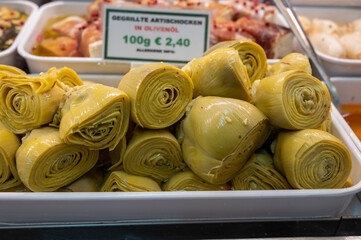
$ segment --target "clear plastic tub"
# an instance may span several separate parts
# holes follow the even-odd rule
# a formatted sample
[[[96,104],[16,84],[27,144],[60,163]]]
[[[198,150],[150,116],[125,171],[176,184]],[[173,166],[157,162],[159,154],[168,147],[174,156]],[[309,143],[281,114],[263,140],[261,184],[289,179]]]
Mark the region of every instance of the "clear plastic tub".
[[[28,30],[33,24],[34,16],[35,18],[38,8],[38,7],[35,3],[27,1],[1,1],[0,3],[0,7],[5,6],[11,9],[23,12],[27,14],[28,18],[24,25],[22,29],[16,37],[14,41],[10,47],[5,50],[0,52],[0,64],[2,64],[14,66],[19,66],[18,56],[16,51],[20,40],[24,38],[24,36]]]

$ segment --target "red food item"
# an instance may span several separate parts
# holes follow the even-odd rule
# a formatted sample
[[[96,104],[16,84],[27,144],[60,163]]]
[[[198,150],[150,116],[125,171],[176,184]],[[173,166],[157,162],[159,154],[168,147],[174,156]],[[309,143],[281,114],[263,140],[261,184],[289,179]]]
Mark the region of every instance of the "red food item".
[[[78,16],[70,16],[52,25],[52,30],[55,31],[64,36],[69,36],[67,37],[75,38],[76,37],[79,30],[82,26],[86,26],[87,22],[86,20]]]
[[[290,35],[291,31],[288,29],[281,26],[266,22],[266,21],[258,19],[254,19],[243,17],[236,21],[235,25],[244,32],[246,32],[253,36],[258,44],[262,46],[265,51],[268,58],[277,58],[280,54],[278,52],[282,51],[280,44],[284,41],[289,41],[288,39],[292,40]],[[291,42],[288,44],[292,45]]]
[[[79,44],[78,49],[81,55],[85,57],[89,57],[90,56],[89,51],[89,45],[94,42],[98,41],[102,39],[102,32],[100,28],[98,23],[93,23],[84,29],[81,29],[78,34],[78,40]]]
[[[75,56],[77,55],[76,51],[77,45],[77,40],[66,36],[61,36],[59,37],[46,39],[41,42],[39,46],[39,51],[43,53],[46,57],[47,56],[66,57]]]

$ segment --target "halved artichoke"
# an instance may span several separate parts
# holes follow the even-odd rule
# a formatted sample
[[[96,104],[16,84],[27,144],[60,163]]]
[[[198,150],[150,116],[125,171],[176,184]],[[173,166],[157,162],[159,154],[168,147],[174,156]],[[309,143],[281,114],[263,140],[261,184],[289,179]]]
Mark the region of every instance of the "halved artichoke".
[[[208,182],[214,184],[223,184],[232,179],[241,168],[256,149],[262,145],[269,135],[270,131],[269,122],[266,116],[253,105],[245,101],[235,99],[209,96],[207,97],[199,97],[193,101],[191,107],[182,123],[183,138],[182,147],[184,160],[192,171],[197,175]]]
[[[250,90],[251,84],[248,76],[246,67],[243,64],[236,49],[232,48],[220,48],[213,51],[207,55],[191,61],[181,69],[190,76],[193,81],[194,86],[193,97],[204,96],[217,96],[241,99],[247,101],[251,100]]]
[[[325,120],[328,116],[330,110],[331,104],[330,96],[327,87],[317,79],[311,75],[301,70],[292,70],[267,77],[253,84],[254,102],[255,106],[263,112],[270,120],[271,124],[281,128],[292,130],[314,128],[319,127]]]
[[[126,172],[136,175],[150,177],[158,181],[163,181],[180,171],[185,165],[183,161],[181,148],[176,138],[167,130],[153,130],[137,128],[129,142],[123,160],[123,167]]]
[[[350,174],[352,165],[351,157],[348,149],[339,139],[327,132],[320,130],[310,129],[295,131],[284,131],[277,136],[274,157],[274,162],[276,169],[284,175],[292,187],[299,189],[311,189],[340,188],[344,186]]]
[[[152,129],[160,129],[168,127],[172,125],[180,119],[184,115],[186,107],[192,98],[193,90],[193,83],[189,76],[179,69],[173,66],[163,63],[152,63],[136,68],[130,70],[121,80],[118,87],[120,89],[127,93],[131,102],[131,116],[133,121],[142,127]]]
[[[57,70],[53,69],[37,77],[32,77],[15,72],[11,70],[0,71],[0,121],[13,132],[17,134],[23,134],[34,129],[51,122],[65,93],[65,88],[69,88],[68,83],[74,85],[83,83],[73,70],[65,68]],[[68,76],[66,82],[61,82],[62,76],[64,75]]]
[[[59,133],[60,137],[65,143],[72,144],[77,144],[87,146],[91,149],[98,150],[108,148],[112,151],[125,135],[128,129],[130,113],[130,102],[128,96],[122,91],[118,89],[100,84],[89,84],[77,87],[68,92],[64,104],[61,108],[61,118],[59,128]]]
[[[229,41],[223,41],[218,43],[203,54],[206,55],[212,52],[217,49],[230,47],[237,50],[241,60],[247,70],[248,75],[251,83],[258,79],[262,79],[265,75],[267,68],[267,57],[265,52],[263,48],[259,45],[257,43],[240,39]]]
[[[54,191],[73,182],[91,169],[96,163],[98,159],[98,151],[94,150],[89,150],[86,146],[72,144],[70,145],[65,143],[60,139],[58,129],[50,127],[45,127],[32,130],[29,135],[24,138],[22,143],[16,153],[16,164],[19,176],[25,186],[31,190],[37,192]]]

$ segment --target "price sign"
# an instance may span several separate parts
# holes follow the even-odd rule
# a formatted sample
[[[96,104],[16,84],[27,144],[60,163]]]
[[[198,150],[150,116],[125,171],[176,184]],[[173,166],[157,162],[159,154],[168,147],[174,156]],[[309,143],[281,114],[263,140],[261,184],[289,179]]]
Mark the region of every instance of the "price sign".
[[[103,27],[104,31],[103,36],[104,41],[103,60],[128,61],[152,61],[156,62],[161,61],[172,63],[187,63],[190,59],[201,57],[208,47],[209,41],[209,29],[210,13],[206,11],[181,10],[171,10],[147,8],[131,8],[106,5],[104,12],[104,23]]]

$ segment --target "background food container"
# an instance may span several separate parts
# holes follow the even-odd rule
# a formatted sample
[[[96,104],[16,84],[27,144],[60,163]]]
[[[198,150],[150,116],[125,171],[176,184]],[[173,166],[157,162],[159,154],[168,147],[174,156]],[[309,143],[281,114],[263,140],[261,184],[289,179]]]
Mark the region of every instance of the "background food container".
[[[348,23],[354,20],[361,18],[361,5],[348,7],[344,6],[306,6],[296,5],[294,9],[297,15],[301,15],[306,17],[310,19],[316,18],[333,20],[337,23]],[[361,76],[361,60],[337,58],[329,56],[316,50],[316,51],[328,73],[331,76]],[[296,47],[296,49],[301,49],[300,47]]]
[[[126,73],[130,68],[130,63],[102,62],[101,58],[70,57],[44,57],[31,54],[31,50],[36,41],[36,37],[43,32],[44,27],[49,19],[57,16],[72,15],[86,15],[86,9],[90,2],[66,2],[58,1],[45,4],[41,6],[32,26],[30,26],[29,30],[23,40],[20,44],[18,50],[19,54],[24,57],[28,65],[30,73],[35,73],[44,72],[53,67],[61,68],[65,66],[73,69],[78,73]]]
[[[341,104],[361,104],[361,77],[332,77],[331,80],[336,88],[337,88]],[[360,140],[355,134],[350,127],[345,121],[340,121],[341,125],[349,135],[360,152],[361,152],[361,144]],[[337,119],[339,120],[344,118],[340,115],[336,115]]]
[[[16,51],[19,43],[21,39],[23,39],[26,33],[33,24],[34,16],[35,18],[38,8],[38,7],[35,3],[27,1],[17,1],[11,0],[13,1],[0,1],[0,7],[5,6],[11,9],[26,13],[28,16],[28,18],[23,27],[19,33],[16,37],[13,43],[10,47],[5,50],[0,52],[0,64],[10,65],[15,66],[21,67],[21,58],[17,55],[17,51]]]
[[[361,191],[361,152],[356,149],[354,143],[343,127],[344,121],[336,109],[332,114],[332,120],[333,134],[343,141],[350,151],[353,164],[351,175],[354,186],[343,189],[289,190],[240,191],[172,192],[123,192],[81,193],[61,192],[53,193],[31,193],[27,192],[15,193],[0,193],[0,222],[12,223],[17,222],[82,222],[156,220],[164,221],[171,220],[179,221],[210,220],[219,221],[241,219],[270,219],[293,218],[328,217],[340,217],[356,194]],[[122,75],[79,75],[83,80],[106,84],[117,87]]]
[[[43,32],[44,27],[49,19],[57,16],[70,15],[72,14],[77,15],[85,15],[87,7],[90,3],[85,1],[81,2],[57,1],[45,4],[40,8],[36,18],[33,23],[28,32],[19,46],[18,51],[21,56],[25,58],[31,73],[45,72],[52,67],[60,68],[66,66],[74,69],[77,73],[92,74],[102,73],[115,74],[119,74],[128,72],[133,63],[107,62],[102,61],[102,58],[69,57],[48,57],[38,56],[31,54],[31,50],[36,41],[36,37]],[[278,61],[280,59],[272,59],[267,61],[272,64]]]

